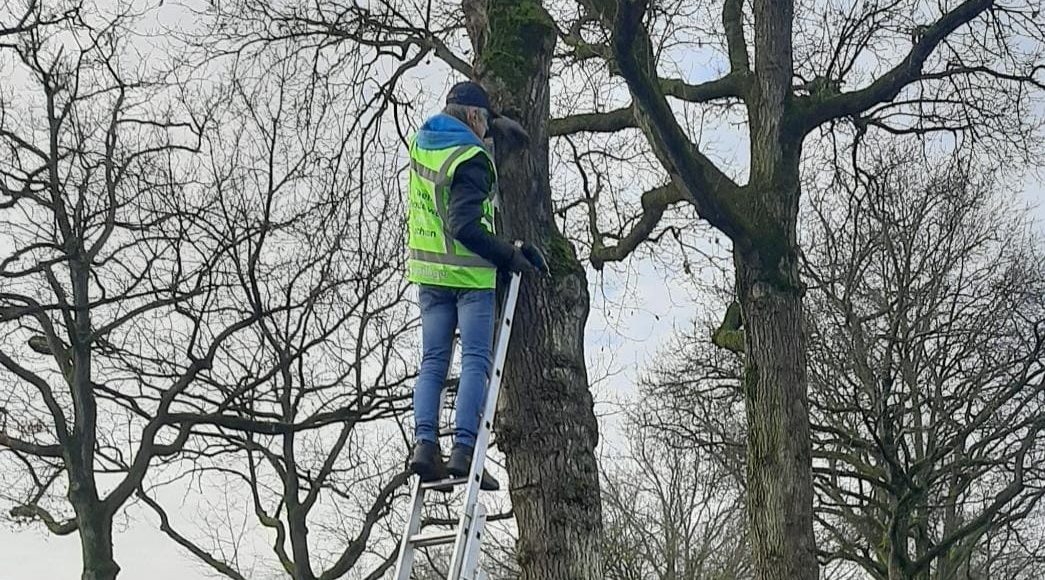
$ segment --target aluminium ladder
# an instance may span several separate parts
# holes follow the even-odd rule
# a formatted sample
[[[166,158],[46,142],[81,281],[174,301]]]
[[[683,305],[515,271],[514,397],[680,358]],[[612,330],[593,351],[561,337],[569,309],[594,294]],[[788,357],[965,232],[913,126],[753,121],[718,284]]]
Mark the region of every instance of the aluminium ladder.
[[[478,567],[481,540],[487,516],[486,507],[477,499],[488,448],[511,331],[511,327],[519,291],[521,274],[513,273],[501,310],[495,337],[492,367],[488,382],[484,408],[478,429],[470,471],[466,478],[453,478],[430,482],[421,482],[419,477],[415,478],[409,515],[401,541],[394,580],[410,580],[416,552],[421,548],[454,543],[447,580],[484,580],[488,577]],[[461,514],[455,531],[422,535],[421,528],[425,494],[429,491],[445,491],[463,483],[465,487]]]

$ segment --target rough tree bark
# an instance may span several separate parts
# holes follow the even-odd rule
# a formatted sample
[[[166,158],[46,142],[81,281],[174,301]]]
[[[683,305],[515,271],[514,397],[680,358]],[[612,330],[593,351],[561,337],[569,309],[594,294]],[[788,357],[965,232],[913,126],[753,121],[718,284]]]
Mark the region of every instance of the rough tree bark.
[[[112,517],[101,504],[96,496],[91,500],[79,501],[72,499],[76,495],[70,490],[70,497],[79,523],[79,531],[83,562],[81,580],[115,580],[120,570],[114,558],[112,535]]]
[[[504,234],[511,238],[527,240],[539,246],[549,259],[552,274],[550,278],[524,280],[506,368],[497,435],[498,445],[506,455],[512,502],[520,534],[517,552],[523,580],[602,579],[602,519],[597,464],[594,452],[599,435],[586,373],[583,334],[590,306],[585,272],[571,245],[558,230],[553,219],[549,173],[549,69],[556,37],[554,24],[539,0],[464,0],[466,20],[476,55],[476,75],[501,111],[518,120],[532,137],[527,148],[497,147],[497,158]]]

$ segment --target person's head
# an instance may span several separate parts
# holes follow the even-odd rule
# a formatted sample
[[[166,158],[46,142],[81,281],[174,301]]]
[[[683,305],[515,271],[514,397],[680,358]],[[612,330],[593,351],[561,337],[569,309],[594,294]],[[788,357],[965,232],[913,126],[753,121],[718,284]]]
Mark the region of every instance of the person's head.
[[[446,99],[446,104],[443,112],[448,115],[454,117],[468,125],[477,136],[481,139],[485,137],[489,129],[489,121],[493,115],[490,106],[489,99],[484,89],[476,83],[466,81],[454,85],[449,92]]]

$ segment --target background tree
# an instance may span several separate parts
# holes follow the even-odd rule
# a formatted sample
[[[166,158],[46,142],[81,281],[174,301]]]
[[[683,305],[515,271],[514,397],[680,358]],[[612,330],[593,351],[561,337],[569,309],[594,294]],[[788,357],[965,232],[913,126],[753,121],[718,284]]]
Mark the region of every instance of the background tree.
[[[310,83],[308,61],[274,57],[268,65],[299,80],[271,90],[266,78],[231,76],[240,82],[214,86],[221,73],[214,61],[203,62],[195,77],[163,60],[160,71],[135,58],[124,33],[143,27],[133,5],[113,15],[95,6],[86,16],[22,30],[3,53],[14,58],[8,74],[19,81],[2,100],[0,208],[3,212],[0,320],[6,327],[0,357],[4,369],[0,440],[10,514],[18,520],[40,520],[55,534],[78,533],[83,546],[84,578],[113,578],[118,572],[112,545],[113,518],[135,494],[161,514],[161,528],[220,572],[236,578],[236,566],[179,533],[154,493],[157,482],[239,472],[252,487],[233,488],[232,496],[257,499],[259,517],[287,538],[294,577],[310,577],[309,514],[322,495],[357,487],[353,502],[316,511],[338,521],[331,574],[340,575],[368,552],[370,538],[403,477],[400,464],[379,464],[352,446],[351,431],[361,423],[392,414],[408,372],[397,355],[398,338],[412,326],[398,272],[401,246],[373,244],[398,225],[374,217],[390,215],[396,196],[362,196],[374,182],[354,183],[363,158],[343,135],[360,136],[338,111],[340,86]],[[278,519],[285,507],[268,507],[273,476],[285,486],[286,528]],[[162,461],[167,463],[155,478],[146,477]],[[360,470],[340,464],[356,456]]]
[[[702,580],[751,578],[751,570],[744,524],[742,483],[737,472],[727,473],[705,450],[662,430],[660,422],[640,402],[627,419],[628,448],[622,455],[604,458],[605,567],[606,577],[617,580],[672,579]]]
[[[210,67],[219,65],[228,90],[221,109],[221,129],[209,151],[209,163],[222,177],[226,218],[259,233],[249,243],[230,252],[237,275],[236,305],[252,312],[275,312],[238,343],[239,357],[231,363],[215,388],[238,391],[235,400],[223,410],[222,424],[198,430],[196,443],[170,471],[208,483],[205,494],[217,490],[234,496],[229,512],[250,504],[257,525],[272,535],[273,569],[295,579],[355,577],[378,578],[394,563],[395,551],[385,528],[402,527],[387,520],[394,500],[405,496],[407,446],[394,419],[405,412],[414,362],[407,362],[417,318],[404,276],[400,190],[380,187],[395,170],[393,157],[383,157],[380,147],[358,138],[372,112],[364,99],[340,90],[345,79],[337,67],[322,68],[314,48],[266,42],[255,47],[239,47],[234,59],[216,55],[225,46],[209,45]],[[220,574],[233,578],[252,578],[254,561],[236,562],[222,556],[220,541],[209,540],[198,522],[183,521],[142,490],[142,497],[160,516],[162,530]],[[216,513],[210,517],[231,518],[231,513]]]
[[[1040,575],[1041,470],[1036,465],[1045,445],[1041,432],[1042,346],[1042,239],[1033,232],[1025,211],[999,190],[999,175],[959,157],[926,152],[918,143],[864,143],[858,156],[814,177],[829,185],[808,197],[803,274],[809,281],[807,324],[811,344],[809,366],[819,555],[829,577],[918,578],[1029,578]],[[734,474],[743,472],[745,425],[741,415],[742,351],[716,350],[706,340],[714,326],[705,322],[682,338],[646,388],[643,396],[654,430],[706,451]]]
[[[20,80],[0,97],[0,252],[0,322],[4,329],[0,349],[4,401],[0,417],[0,452],[6,501],[14,518],[40,521],[55,534],[79,533],[83,556],[83,579],[114,579],[119,569],[112,554],[112,520],[143,480],[152,461],[179,451],[191,433],[189,424],[170,428],[170,415],[216,403],[207,394],[206,375],[223,357],[229,340],[269,313],[231,309],[222,300],[235,277],[224,256],[250,234],[223,221],[218,196],[197,184],[192,160],[210,120],[187,107],[184,99],[128,54],[123,32],[134,20],[131,6],[113,14],[96,11],[23,29],[4,39],[5,78]]]
[[[827,557],[856,562],[875,578],[905,579],[1003,576],[992,566],[992,548],[1011,557],[1024,546],[997,540],[1009,533],[1035,545],[1044,479],[1039,460],[1045,451],[1043,392],[1045,388],[1045,276],[1042,241],[1030,228],[1025,213],[998,189],[997,175],[961,157],[943,158],[926,155],[916,146],[861,146],[860,166],[839,180],[835,196],[813,195],[808,241],[812,362],[810,369],[817,462],[818,518],[827,539],[822,548]],[[1032,550],[1024,552],[1027,567],[1012,578],[1040,575]]]

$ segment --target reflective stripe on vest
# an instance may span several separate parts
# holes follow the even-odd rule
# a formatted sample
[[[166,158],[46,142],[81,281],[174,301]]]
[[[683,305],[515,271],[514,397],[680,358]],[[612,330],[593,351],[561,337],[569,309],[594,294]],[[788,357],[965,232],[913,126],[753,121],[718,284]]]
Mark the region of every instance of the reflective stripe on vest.
[[[456,265],[470,267],[492,267],[491,263],[485,259],[479,256],[465,256],[425,251],[411,248],[409,251],[410,258],[427,262],[449,265]]]

